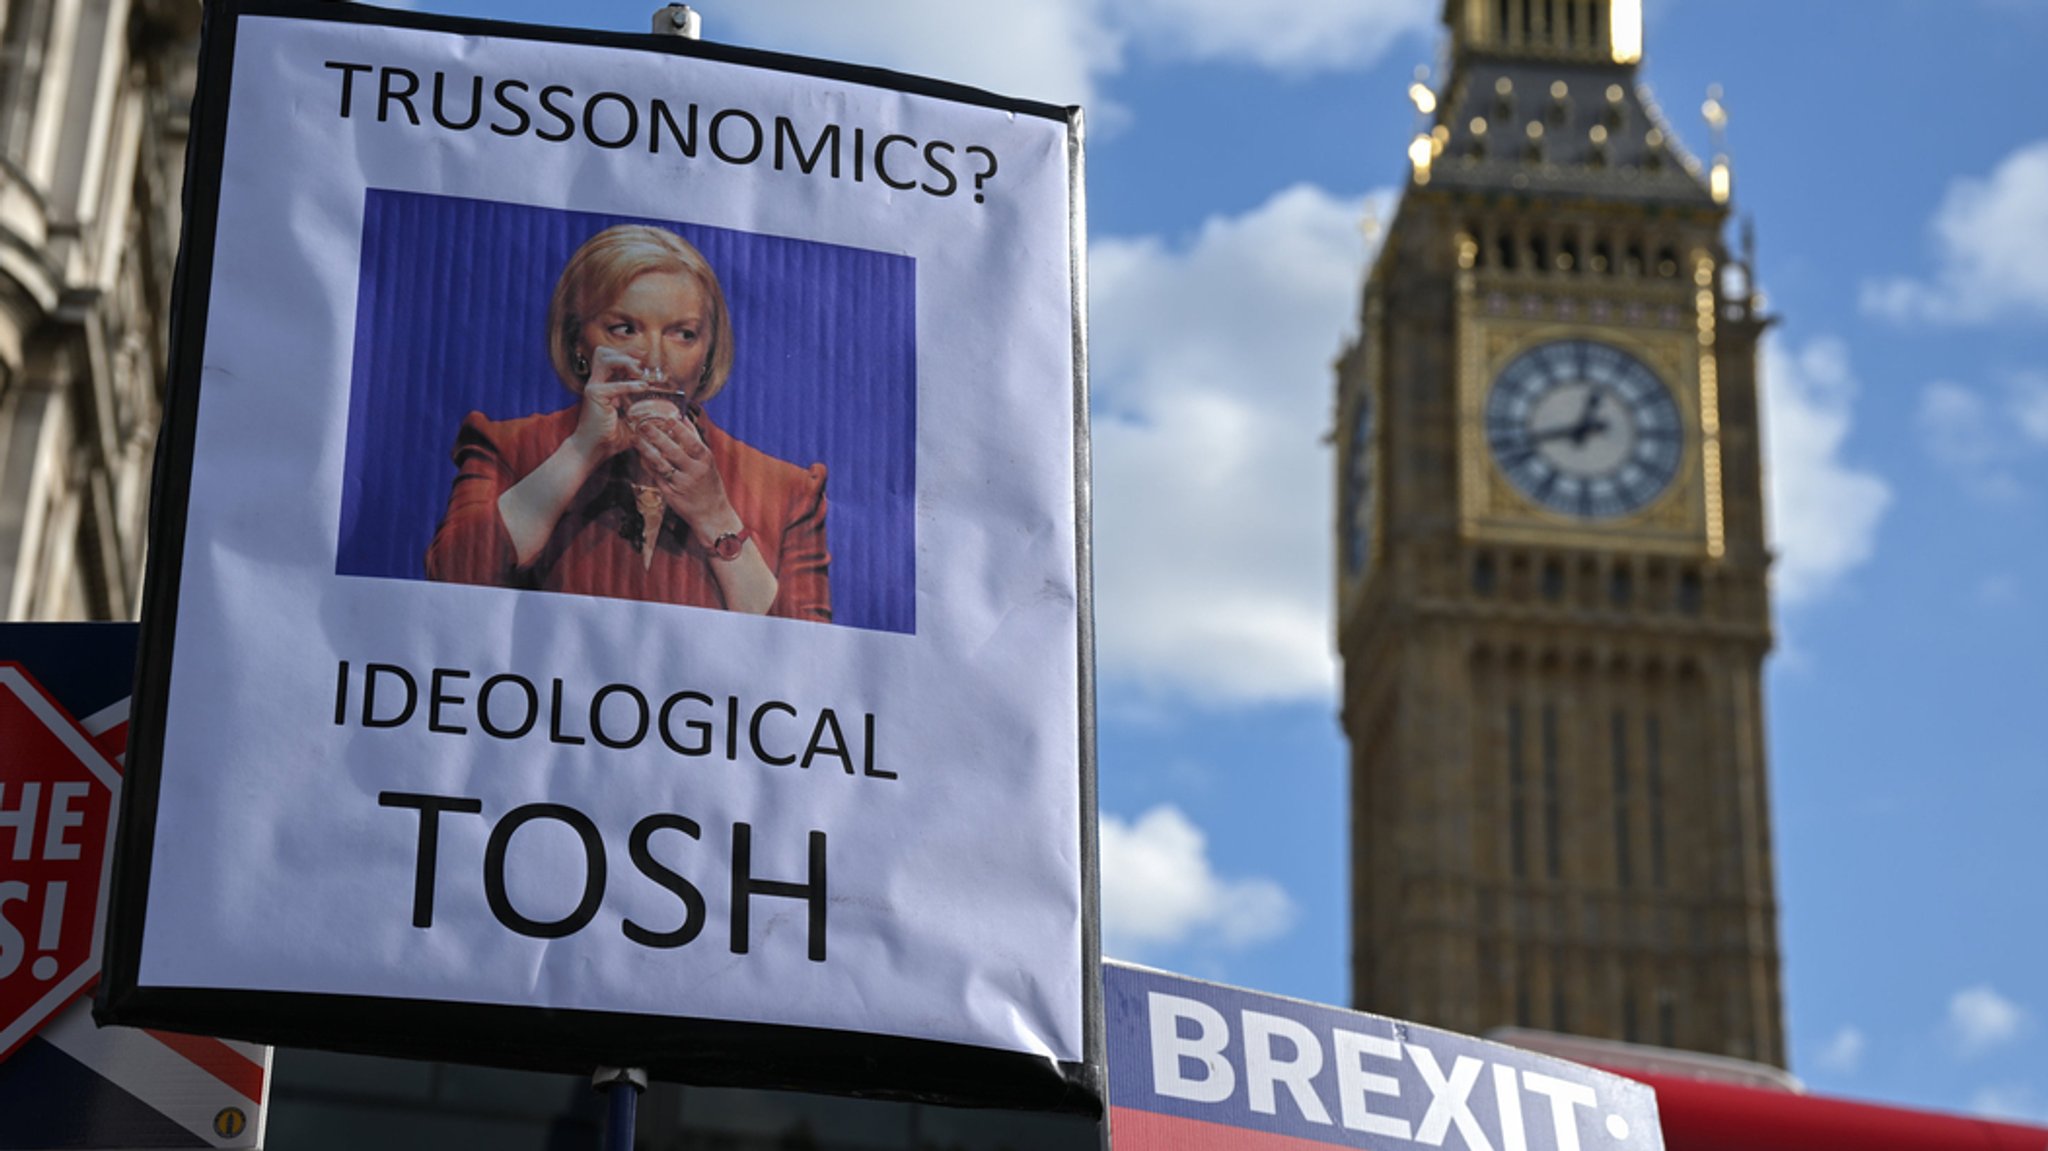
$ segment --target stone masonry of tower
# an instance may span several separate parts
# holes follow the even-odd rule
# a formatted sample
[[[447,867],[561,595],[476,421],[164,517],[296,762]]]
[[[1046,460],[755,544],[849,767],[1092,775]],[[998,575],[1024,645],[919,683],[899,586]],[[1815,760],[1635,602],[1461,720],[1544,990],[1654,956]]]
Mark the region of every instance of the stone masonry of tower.
[[[1783,1063],[1785,1054],[1763,727],[1762,663],[1772,644],[1758,418],[1760,316],[1746,253],[1728,250],[1728,168],[1686,155],[1637,81],[1640,9],[1633,0],[1450,0],[1452,72],[1418,99],[1432,119],[1411,150],[1415,173],[1364,287],[1359,339],[1338,361],[1338,638],[1345,669],[1341,717],[1351,741],[1352,995],[1357,1007],[1473,1033],[1515,1025]],[[1662,479],[1654,439],[1674,444]],[[1515,408],[1516,382],[1536,399]]]

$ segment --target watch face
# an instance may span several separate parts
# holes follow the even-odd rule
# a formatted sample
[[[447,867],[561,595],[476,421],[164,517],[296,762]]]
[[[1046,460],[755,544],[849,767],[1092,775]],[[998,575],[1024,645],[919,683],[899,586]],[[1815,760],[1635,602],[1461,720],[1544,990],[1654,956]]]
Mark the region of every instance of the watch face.
[[[1344,531],[1344,560],[1347,573],[1355,575],[1363,571],[1369,559],[1375,508],[1373,485],[1376,451],[1375,417],[1370,389],[1362,390],[1353,419],[1343,475],[1341,520]]]
[[[1575,339],[1537,345],[1516,356],[1496,378],[1485,404],[1487,440],[1496,464],[1522,494],[1552,511],[1584,519],[1616,518],[1641,510],[1663,493],[1676,477],[1683,453],[1684,427],[1673,394],[1648,366],[1621,349],[1591,340]]]

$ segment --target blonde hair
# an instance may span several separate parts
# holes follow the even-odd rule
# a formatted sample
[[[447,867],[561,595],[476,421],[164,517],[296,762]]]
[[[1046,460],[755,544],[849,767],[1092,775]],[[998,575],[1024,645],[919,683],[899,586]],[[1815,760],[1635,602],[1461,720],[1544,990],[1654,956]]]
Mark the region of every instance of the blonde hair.
[[[603,230],[583,243],[566,263],[551,297],[548,314],[550,356],[554,369],[570,391],[580,394],[589,372],[575,370],[576,344],[586,320],[612,304],[640,275],[656,272],[689,275],[703,290],[713,314],[709,323],[711,346],[704,361],[702,399],[707,400],[724,388],[734,361],[733,334],[725,298],[716,274],[701,253],[685,239],[666,229],[643,225],[619,225]]]

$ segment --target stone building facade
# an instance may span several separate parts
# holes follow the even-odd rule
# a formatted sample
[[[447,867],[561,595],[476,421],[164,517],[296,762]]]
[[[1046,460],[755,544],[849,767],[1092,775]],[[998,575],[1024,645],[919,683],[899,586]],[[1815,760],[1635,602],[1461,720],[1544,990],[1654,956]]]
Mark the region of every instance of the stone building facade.
[[[176,255],[184,147],[200,10],[198,0],[0,0],[0,601],[7,620],[132,618],[138,611],[149,485],[164,375],[169,287]]]
[[[1758,417],[1760,315],[1745,250],[1729,249],[1729,168],[1686,154],[1639,82],[1640,0],[1448,0],[1452,68],[1441,87],[1412,92],[1426,118],[1411,147],[1412,179],[1364,287],[1359,339],[1338,362],[1338,592],[1344,723],[1351,740],[1352,987],[1356,1006],[1476,1034],[1508,1025],[1656,1044],[1782,1064],[1785,1057],[1760,674],[1772,643]]]

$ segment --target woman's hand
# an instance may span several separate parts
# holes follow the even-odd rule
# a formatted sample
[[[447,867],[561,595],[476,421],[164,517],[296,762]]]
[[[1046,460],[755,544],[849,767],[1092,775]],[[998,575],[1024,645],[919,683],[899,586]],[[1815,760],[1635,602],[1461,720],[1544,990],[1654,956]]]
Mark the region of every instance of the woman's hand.
[[[637,359],[613,348],[600,346],[591,353],[591,371],[583,390],[577,426],[571,438],[574,447],[593,466],[632,446],[635,439],[623,417],[623,411],[635,393],[645,390],[649,385],[648,373]]]
[[[536,469],[499,495],[498,508],[520,566],[533,562],[589,476],[605,462],[638,442],[623,414],[632,397],[650,387],[648,373],[636,358],[612,348],[600,346],[590,353],[591,369],[583,388],[577,426],[570,436]]]
[[[687,524],[693,536],[709,549],[725,536],[742,534],[747,528],[732,505],[706,442],[689,419],[648,420],[639,428],[637,449],[641,467],[653,480],[669,509]],[[729,610],[763,615],[773,608],[780,582],[754,541],[746,538],[737,554],[728,558],[713,555],[708,564]]]
[[[698,537],[708,543],[725,534],[739,532],[744,526],[731,504],[722,479],[714,465],[710,451],[693,424],[687,419],[646,420],[638,433],[637,448],[641,465],[660,491],[666,504]]]

